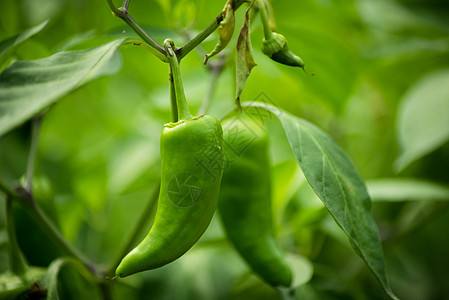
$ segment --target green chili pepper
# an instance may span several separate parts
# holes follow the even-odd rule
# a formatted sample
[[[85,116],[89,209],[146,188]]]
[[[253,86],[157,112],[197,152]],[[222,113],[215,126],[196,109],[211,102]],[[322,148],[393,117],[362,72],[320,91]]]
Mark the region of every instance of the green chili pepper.
[[[241,115],[223,123],[224,133],[225,153],[230,165],[223,174],[222,185],[220,193],[219,210],[224,227],[229,239],[254,272],[272,286],[281,286],[290,287],[292,280],[292,272],[285,260],[280,248],[275,239],[272,218],[270,178],[270,165],[268,151],[268,135],[261,124],[247,117]]]
[[[188,109],[182,86],[177,59],[170,45],[166,43],[166,49],[168,53],[174,84],[178,114],[180,121],[166,124],[163,129],[160,141],[161,157],[161,184],[157,211],[154,223],[146,238],[124,258],[116,270],[117,276],[124,277],[142,271],[157,268],[173,261],[181,256],[193,246],[205,231],[209,224],[216,208],[223,169],[224,155],[222,148],[222,128],[218,120],[211,116],[204,115],[192,117]]]

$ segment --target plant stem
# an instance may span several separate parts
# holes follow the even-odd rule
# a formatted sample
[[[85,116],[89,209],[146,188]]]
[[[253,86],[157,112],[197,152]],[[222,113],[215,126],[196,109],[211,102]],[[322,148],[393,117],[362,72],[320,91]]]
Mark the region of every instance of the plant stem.
[[[270,25],[266,7],[264,1],[266,0],[258,0],[259,8],[262,24],[263,24],[264,36],[266,40],[270,39],[272,35],[272,31]]]
[[[178,121],[178,111],[176,94],[173,76],[172,71],[170,66],[169,76],[170,90],[171,109],[172,117],[172,122],[174,123]]]
[[[183,46],[176,49],[174,49],[179,61],[189,53],[189,52],[193,50],[215,31],[219,26],[221,22],[224,18],[224,12],[220,12],[220,14],[204,29],[191,40]],[[233,4],[234,11],[235,11],[247,0],[236,0]]]
[[[73,257],[80,261],[96,276],[98,275],[95,265],[77,249],[66,240],[50,220],[40,208],[40,207],[36,205],[31,195],[24,188],[18,188],[17,192],[12,190],[0,181],[0,190],[5,194],[7,198],[16,199],[27,211],[46,234],[63,252],[66,256]]]
[[[122,7],[118,8],[114,5],[113,0],[107,0],[108,3],[114,15],[117,16],[126,22],[148,45],[157,51],[158,54],[154,53],[163,61],[167,62],[161,55],[161,53],[164,57],[167,55],[163,47],[144,31],[133,19],[128,13],[128,9],[130,0],[124,0]],[[217,29],[224,17],[224,13],[222,11],[208,26],[184,46],[173,49],[179,61],[195,48],[203,41],[209,36]],[[243,3],[248,2],[248,0],[234,0],[233,6],[235,12]]]
[[[130,3],[130,0],[124,0],[122,6],[122,8],[126,9],[127,11]]]
[[[93,263],[69,243],[62,235],[55,226],[45,214],[39,206],[33,206],[28,208],[35,220],[41,227],[48,236],[66,255],[76,258],[87,266],[90,271],[94,271]]]
[[[120,252],[118,257],[114,261],[107,273],[108,275],[114,274],[116,269],[125,255],[135,246],[138,241],[138,239],[148,227],[149,220],[153,213],[156,207],[160,189],[160,178],[159,178],[155,187],[139,219],[135,226],[133,231],[128,241],[122,251]]]
[[[171,77],[173,81],[175,95],[176,97],[176,103],[178,114],[178,120],[185,120],[189,119],[193,117],[188,107],[185,95],[180,71],[178,59],[174,51],[174,42],[170,39],[166,39],[164,42],[165,49],[167,53],[169,60]]]
[[[11,196],[7,195],[6,198],[6,226],[8,237],[8,250],[10,270],[13,273],[19,276],[25,274],[28,266],[18,244],[16,237],[15,227],[13,222],[12,201]]]
[[[168,63],[168,58],[163,54],[154,48],[149,46],[146,42],[144,42],[141,40],[139,39],[129,38],[122,44],[124,45],[133,44],[131,45],[139,46],[149,51],[157,57],[162,61]]]
[[[180,29],[182,30],[178,30],[179,34],[185,37],[184,39],[186,43],[189,42],[192,38],[192,36],[189,30],[187,29]],[[204,59],[204,57],[207,53],[205,49],[203,48],[201,44],[199,44],[196,48],[195,46],[195,50],[200,58],[203,59]],[[205,65],[210,69],[210,65],[209,64]],[[179,47],[178,49],[180,49]]]
[[[39,142],[40,128],[41,122],[43,118],[43,115],[39,115],[32,120],[32,128],[31,143],[28,158],[26,172],[26,189],[31,195],[32,193],[32,178],[33,178],[36,159],[38,143]]]
[[[151,47],[155,49],[163,55],[166,56],[164,48],[143,30],[133,19],[128,12],[128,7],[123,7],[119,8],[115,7],[115,6],[112,0],[107,0],[108,3],[114,15],[118,16],[120,18],[126,22],[144,41]],[[124,0],[124,5],[129,5],[129,1]]]
[[[176,54],[179,60],[186,56],[186,55],[200,44],[216,30],[219,26],[221,22],[224,18],[224,15],[222,11],[205,29],[198,34],[191,40],[188,43],[181,47],[176,49]]]
[[[225,66],[228,58],[231,52],[222,52],[219,57],[216,61],[210,62],[206,65],[211,76],[210,83],[207,91],[202,103],[201,107],[198,112],[199,115],[206,114],[210,105],[214,92],[216,88],[218,78]],[[204,57],[207,53],[204,48],[199,44],[195,49],[201,59],[204,59]],[[191,40],[191,36],[188,30],[183,30],[179,32],[184,36],[186,40]]]

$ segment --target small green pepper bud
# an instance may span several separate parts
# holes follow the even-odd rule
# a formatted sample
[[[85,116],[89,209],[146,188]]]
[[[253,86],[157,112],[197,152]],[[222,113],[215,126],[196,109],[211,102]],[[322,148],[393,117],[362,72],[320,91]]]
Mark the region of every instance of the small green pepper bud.
[[[302,59],[289,50],[286,38],[282,35],[272,31],[270,39],[263,39],[262,52],[273,60],[282,64],[304,68],[304,63]]]

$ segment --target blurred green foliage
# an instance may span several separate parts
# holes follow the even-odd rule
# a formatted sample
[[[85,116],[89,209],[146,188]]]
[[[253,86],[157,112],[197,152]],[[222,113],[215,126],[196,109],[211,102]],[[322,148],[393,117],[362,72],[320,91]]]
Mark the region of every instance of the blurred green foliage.
[[[445,0],[272,0],[278,31],[288,39],[290,48],[304,59],[308,71],[317,74],[309,77],[299,69],[276,64],[261,53],[260,49],[263,33],[259,19],[252,20],[252,40],[257,67],[253,69],[241,99],[267,101],[318,125],[331,135],[346,152],[364,179],[405,178],[435,182],[447,188],[449,184],[449,79],[447,75],[449,67],[449,1]],[[54,105],[43,120],[36,164],[36,178],[53,189],[54,200],[40,204],[54,219],[64,236],[98,264],[107,266],[117,259],[157,182],[159,174],[159,137],[163,124],[170,121],[170,102],[168,84],[168,66],[140,47],[125,44],[121,49],[121,70],[114,75],[100,78],[73,92]],[[307,262],[297,267],[307,274],[312,273],[296,291],[298,299],[387,299],[379,284],[317,198],[301,174],[278,123],[270,126],[272,140],[274,203],[279,239],[285,250],[296,254]],[[447,241],[449,222],[448,198],[428,199],[412,199],[406,185],[393,185],[398,200],[373,202],[373,211],[383,239],[388,272],[393,289],[402,299],[446,299],[449,294],[449,245]],[[206,234],[194,248],[179,260],[162,268],[115,282],[112,288],[113,299],[278,299],[280,295],[252,275],[225,239],[218,220],[214,219]],[[70,0],[3,0],[0,15],[0,41],[49,19],[45,30],[13,49],[14,59],[27,60],[45,57],[62,50],[91,48],[118,37],[135,35],[122,21],[112,16],[106,1]],[[170,36],[178,46],[185,42],[183,28],[192,36],[206,26],[221,10],[225,1],[183,0],[133,0],[129,10],[134,19],[160,42]],[[30,138],[30,124],[26,123],[0,138],[0,180],[9,184],[20,179],[25,172]],[[203,57],[193,52],[183,60],[182,71],[186,94],[193,113],[199,109],[209,87],[210,73],[202,63]],[[53,247],[35,229],[36,225],[24,212],[18,211],[20,227],[19,243],[31,264],[45,265],[58,256],[57,251],[44,251],[42,247]],[[209,113],[220,118],[234,106],[234,69],[231,61],[219,78]],[[100,292],[69,266],[61,275],[64,299],[86,299]],[[6,240],[3,211],[0,209],[0,272],[7,269]],[[212,50],[219,35],[215,34],[202,44],[206,51]],[[238,29],[243,21],[244,8],[236,12]],[[414,154],[407,151],[417,145],[425,147]],[[234,51],[237,33],[227,49]],[[402,155],[413,155],[405,161],[397,161]],[[412,136],[404,140],[403,131]],[[420,130],[411,130],[418,123]]]

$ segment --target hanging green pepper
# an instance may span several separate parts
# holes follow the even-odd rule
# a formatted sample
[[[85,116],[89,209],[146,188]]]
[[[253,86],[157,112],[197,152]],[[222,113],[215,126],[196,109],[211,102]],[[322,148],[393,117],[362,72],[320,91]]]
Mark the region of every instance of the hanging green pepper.
[[[165,45],[170,62],[171,73],[173,78],[179,121],[166,124],[162,132],[160,141],[161,161],[161,184],[157,211],[154,223],[146,238],[124,258],[116,270],[117,276],[124,277],[139,272],[160,267],[177,259],[190,249],[202,235],[208,226],[216,208],[223,168],[224,156],[222,148],[222,128],[218,120],[212,116],[204,115],[193,117],[190,113],[185,98],[181,80],[177,58],[173,50],[171,41],[166,41]]]
[[[294,66],[304,68],[304,63],[302,59],[298,56],[293,53],[288,47],[286,38],[281,34],[274,32],[272,32],[269,38],[264,38],[262,46],[262,52],[273,60],[282,64],[290,66]]]
[[[224,132],[225,152],[229,165],[223,174],[222,187],[220,193],[219,210],[222,222],[229,239],[254,272],[271,285],[289,287],[292,281],[292,272],[285,260],[280,248],[275,239],[272,218],[270,178],[270,165],[268,153],[268,135],[260,123],[242,114],[223,123]]]

